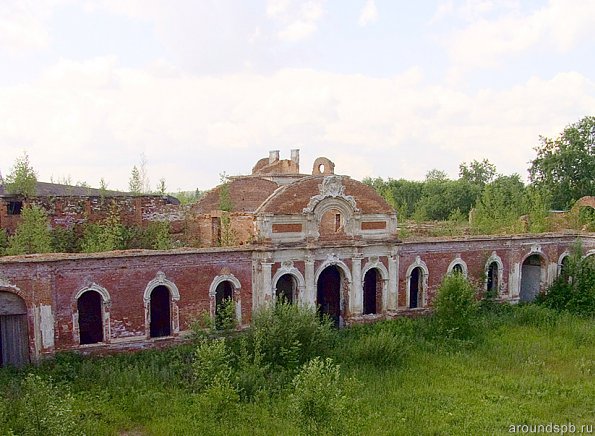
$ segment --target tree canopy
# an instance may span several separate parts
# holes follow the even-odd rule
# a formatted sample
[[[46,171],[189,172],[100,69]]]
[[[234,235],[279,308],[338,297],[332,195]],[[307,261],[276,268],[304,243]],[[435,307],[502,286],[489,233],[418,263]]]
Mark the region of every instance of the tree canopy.
[[[595,116],[586,116],[577,122],[566,127],[562,133],[556,138],[540,137],[540,146],[536,147],[537,157],[532,161],[529,171],[531,182],[537,186],[545,189],[551,193],[553,207],[557,209],[568,209],[575,201],[584,196],[595,194]]]
[[[8,193],[20,195],[27,197],[31,197],[36,195],[37,175],[30,163],[28,154],[25,151],[22,156],[17,158],[11,171],[5,178],[5,188]]]

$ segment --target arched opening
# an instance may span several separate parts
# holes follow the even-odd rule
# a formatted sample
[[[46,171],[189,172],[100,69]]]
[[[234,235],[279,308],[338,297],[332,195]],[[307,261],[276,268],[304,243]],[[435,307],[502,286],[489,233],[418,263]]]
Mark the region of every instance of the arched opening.
[[[421,267],[415,267],[411,273],[409,281],[409,308],[413,309],[414,308],[423,307],[423,285],[424,273]]]
[[[319,228],[319,232],[320,236],[331,236],[339,234],[344,234],[344,218],[340,210],[336,209],[330,209],[323,214],[321,218]]]
[[[295,277],[291,274],[284,274],[277,280],[276,289],[276,297],[277,301],[283,301],[287,303],[293,303],[297,294],[297,281]]]
[[[538,254],[533,254],[526,258],[522,265],[521,276],[520,301],[525,302],[533,301],[540,291],[542,283],[543,265],[542,257]]]
[[[90,290],[85,292],[78,298],[77,303],[80,343],[81,345],[98,343],[104,341],[103,326],[102,303],[102,297],[98,292]]]
[[[498,279],[499,275],[498,266],[498,262],[491,262],[488,268],[487,275],[487,292],[489,296],[495,297],[498,293],[499,286]]]
[[[463,274],[463,268],[461,264],[459,263],[458,263],[454,265],[452,269],[452,274]]]
[[[330,265],[323,270],[318,278],[317,287],[317,301],[318,309],[321,315],[328,315],[338,328],[340,325],[341,307],[340,302],[340,298],[342,279],[342,274],[340,268],[335,265]]]
[[[29,362],[29,349],[28,334],[27,311],[25,303],[23,299],[17,295],[9,292],[0,292],[0,366],[12,365],[17,367],[21,367]]]
[[[381,275],[376,268],[372,268],[365,273],[363,287],[363,314],[376,314],[381,312],[382,292],[382,280]]]
[[[560,264],[559,276],[563,278],[567,281],[569,280],[570,271],[569,270],[570,256],[566,255],[568,256],[565,256],[561,259]]]
[[[234,286],[232,282],[225,280],[218,284],[215,293],[215,329],[222,329],[229,324],[230,320],[227,317],[234,317],[236,313],[230,313],[225,309],[229,307],[228,305],[233,305],[233,296]]]
[[[151,291],[150,302],[150,337],[156,337],[171,336],[171,314],[170,293],[169,288],[163,285],[158,285]]]

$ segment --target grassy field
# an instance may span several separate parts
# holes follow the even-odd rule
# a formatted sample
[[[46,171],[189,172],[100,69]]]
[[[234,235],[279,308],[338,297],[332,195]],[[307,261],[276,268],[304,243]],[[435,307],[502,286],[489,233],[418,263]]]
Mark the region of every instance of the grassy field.
[[[216,350],[212,341],[164,350],[94,359],[68,354],[58,355],[55,361],[19,372],[5,368],[0,371],[3,401],[0,405],[0,433],[31,434],[167,434],[379,434],[505,434],[514,424],[593,424],[595,420],[595,321],[559,313],[537,306],[503,307],[477,315],[473,325],[474,334],[464,339],[447,339],[436,333],[434,319],[402,319],[346,329],[339,332],[314,332],[319,340],[305,349],[305,336],[288,344],[271,344],[275,335],[270,324],[258,340],[229,339]],[[320,354],[333,361],[318,360],[319,366],[302,367],[308,358]],[[205,367],[204,361],[218,364]]]

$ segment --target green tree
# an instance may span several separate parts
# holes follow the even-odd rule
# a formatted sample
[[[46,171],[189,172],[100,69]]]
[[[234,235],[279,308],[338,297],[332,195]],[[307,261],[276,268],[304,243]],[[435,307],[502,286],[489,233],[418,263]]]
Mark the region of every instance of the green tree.
[[[473,160],[468,166],[466,162],[461,163],[459,166],[459,175],[460,179],[468,182],[474,185],[478,185],[482,188],[495,179],[497,172],[495,165],[491,164],[486,158],[481,161]]]
[[[25,197],[31,197],[36,195],[37,174],[30,164],[28,155],[25,151],[22,156],[17,158],[11,172],[5,177],[5,188],[8,193],[21,195]]]
[[[595,116],[587,116],[577,122],[566,127],[558,137],[553,139],[541,136],[540,145],[536,147],[537,157],[532,161],[529,171],[531,183],[549,191],[552,196],[552,206],[556,209],[565,209],[570,207],[573,202],[586,195],[592,195],[595,191]]]
[[[472,334],[472,322],[477,311],[478,307],[474,290],[467,278],[460,273],[455,273],[445,276],[439,288],[433,304],[435,316],[441,332],[447,336],[459,338],[466,338]]]
[[[133,167],[129,181],[129,192],[135,195],[139,195],[142,193],[143,189],[140,173],[138,169],[135,164]]]
[[[106,218],[100,224],[88,224],[85,229],[83,240],[81,244],[81,248],[83,252],[95,252],[119,250],[125,248],[125,229],[121,222],[118,210],[115,204],[112,204],[109,212]]]
[[[52,252],[52,238],[49,223],[45,211],[36,205],[24,207],[22,210],[21,218],[14,235],[9,238],[8,247],[6,251],[8,255],[14,255]]]
[[[486,234],[498,232],[512,233],[522,231],[518,218],[526,212],[526,206],[525,187],[518,174],[514,174],[511,176],[500,176],[491,183],[486,186],[476,205],[471,224],[476,233],[482,233]]]

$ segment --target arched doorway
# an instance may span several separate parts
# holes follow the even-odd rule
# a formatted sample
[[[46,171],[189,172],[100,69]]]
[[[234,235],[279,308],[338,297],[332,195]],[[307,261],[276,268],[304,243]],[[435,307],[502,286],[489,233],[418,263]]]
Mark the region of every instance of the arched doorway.
[[[328,315],[333,322],[335,326],[340,327],[341,307],[341,298],[340,298],[342,279],[342,273],[339,267],[335,265],[330,265],[323,270],[320,274],[317,283],[317,301],[318,309],[321,315]]]
[[[424,273],[422,268],[418,266],[413,269],[410,276],[409,281],[409,309],[418,308],[423,306],[423,287]]]
[[[382,299],[382,284],[381,275],[376,268],[372,268],[365,273],[363,287],[363,314],[376,314],[380,312],[379,307],[379,302],[381,305]]]
[[[150,299],[150,337],[162,337],[171,335],[171,311],[170,292],[167,286],[159,285],[154,288],[151,292]]]
[[[283,274],[277,281],[275,290],[276,294],[276,301],[283,301],[287,303],[293,303],[297,294],[297,281],[293,274]]]
[[[225,304],[233,304],[233,298],[234,286],[232,282],[225,280],[218,284],[215,293],[215,325],[216,329],[222,329],[231,320],[226,320],[225,317],[231,315],[225,313]],[[231,316],[235,316],[234,312]]]
[[[498,278],[499,277],[498,264],[497,262],[491,262],[488,267],[487,274],[487,291],[488,295],[493,297],[497,296],[499,287]]]
[[[527,257],[522,264],[521,273],[520,301],[525,302],[533,301],[539,293],[541,289],[541,286],[544,281],[542,276],[544,272],[543,261],[542,257],[538,254],[534,254]]]
[[[86,344],[91,344],[103,342],[104,338],[103,330],[102,297],[98,292],[92,290],[84,292],[78,299],[77,303],[80,343],[81,345]]]
[[[27,310],[26,305],[23,299],[17,295],[10,292],[0,292],[0,366],[12,365],[17,367],[21,367],[29,362],[29,350],[28,331]]]

